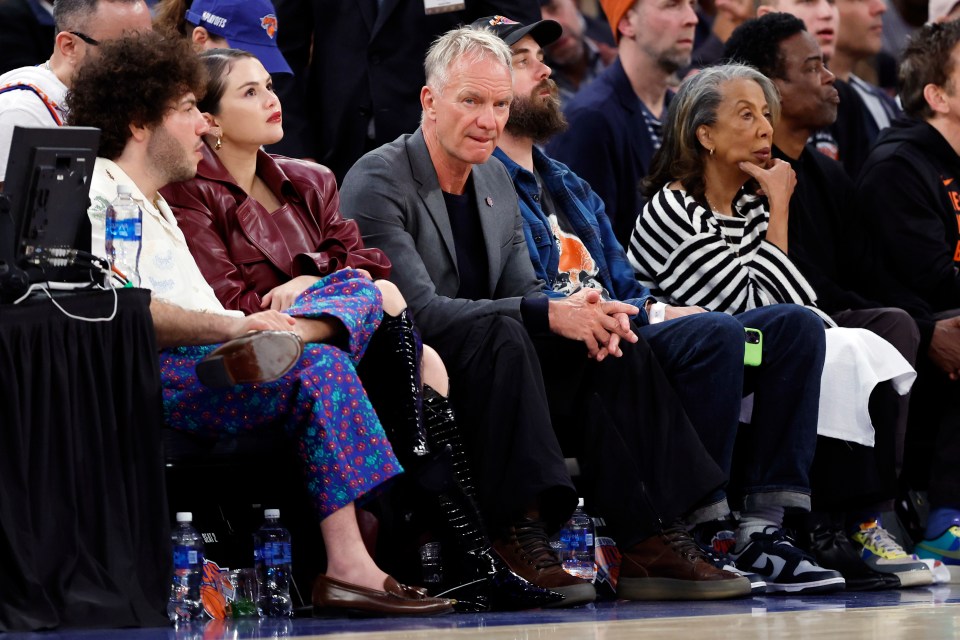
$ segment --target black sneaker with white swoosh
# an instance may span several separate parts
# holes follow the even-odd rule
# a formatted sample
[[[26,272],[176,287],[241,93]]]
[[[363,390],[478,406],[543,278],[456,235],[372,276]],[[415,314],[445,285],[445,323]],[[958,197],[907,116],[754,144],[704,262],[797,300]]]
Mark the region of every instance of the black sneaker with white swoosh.
[[[802,594],[821,593],[839,590],[845,588],[845,580],[839,572],[825,569],[817,565],[811,556],[794,546],[793,541],[782,530],[769,525],[761,532],[751,534],[751,540],[741,552],[729,554],[740,570],[758,574],[766,580],[768,593]]]

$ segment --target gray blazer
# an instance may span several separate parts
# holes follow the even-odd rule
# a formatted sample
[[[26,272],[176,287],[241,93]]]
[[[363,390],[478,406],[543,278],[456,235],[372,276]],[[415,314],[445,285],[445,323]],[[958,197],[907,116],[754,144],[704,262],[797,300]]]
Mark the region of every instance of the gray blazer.
[[[460,284],[452,230],[442,193],[422,132],[418,129],[364,155],[345,176],[340,193],[342,214],[358,223],[366,245],[384,250],[394,267],[390,280],[397,285],[414,314],[423,337],[439,348],[445,341],[464,334],[474,320],[492,314],[504,314],[521,321],[520,305],[522,297],[542,295],[543,282],[536,277],[527,250],[515,188],[503,165],[495,160],[472,168],[472,183],[478,208],[489,270],[489,299],[471,300],[456,297]]]

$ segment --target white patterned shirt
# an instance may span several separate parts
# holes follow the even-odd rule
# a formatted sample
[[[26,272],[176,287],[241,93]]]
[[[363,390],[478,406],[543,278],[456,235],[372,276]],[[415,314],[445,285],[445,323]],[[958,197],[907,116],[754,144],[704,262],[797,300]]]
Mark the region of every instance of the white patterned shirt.
[[[91,203],[88,213],[92,226],[91,252],[105,258],[105,213],[108,206],[117,196],[117,185],[122,184],[130,185],[132,198],[140,207],[143,213],[142,234],[142,246],[139,264],[141,286],[151,290],[156,297],[190,310],[237,316],[243,316],[242,312],[226,311],[204,278],[188,248],[185,238],[165,200],[159,194],[155,203],[148,200],[124,171],[113,161],[103,158],[96,158],[90,192]]]

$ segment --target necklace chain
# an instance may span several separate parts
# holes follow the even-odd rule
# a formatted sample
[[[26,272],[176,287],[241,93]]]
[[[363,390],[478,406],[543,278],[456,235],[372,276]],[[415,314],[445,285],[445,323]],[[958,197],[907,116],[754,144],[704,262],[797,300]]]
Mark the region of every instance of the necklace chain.
[[[707,203],[713,212],[722,215],[727,215],[722,212],[704,193],[704,198],[706,199]]]
[[[726,233],[725,226],[719,219],[716,222],[721,237],[724,242],[734,253],[738,258],[740,255],[739,248]],[[717,215],[732,217],[732,215],[725,214],[718,210],[718,209],[708,197],[704,193],[704,197],[712,212]]]

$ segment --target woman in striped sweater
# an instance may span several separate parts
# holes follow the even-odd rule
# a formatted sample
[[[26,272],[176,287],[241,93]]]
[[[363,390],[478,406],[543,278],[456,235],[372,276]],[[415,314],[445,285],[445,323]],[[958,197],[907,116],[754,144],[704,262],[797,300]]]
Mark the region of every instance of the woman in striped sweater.
[[[628,253],[639,280],[659,298],[672,304],[700,306],[709,310],[737,314],[779,303],[801,304],[820,316],[827,329],[827,353],[821,385],[818,434],[873,447],[874,433],[867,408],[870,395],[877,382],[890,379],[905,394],[916,374],[895,348],[874,333],[861,329],[839,329],[830,317],[816,307],[816,293],[789,258],[788,225],[790,200],[797,179],[792,168],[784,161],[772,158],[773,125],[779,114],[780,99],[772,82],[753,68],[742,65],[724,65],[708,69],[684,82],[672,103],[664,131],[664,141],[644,186],[649,200],[636,223]],[[850,468],[853,477],[865,470]]]

